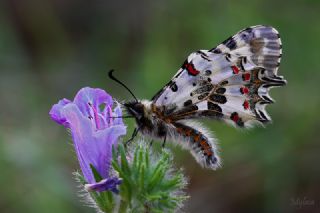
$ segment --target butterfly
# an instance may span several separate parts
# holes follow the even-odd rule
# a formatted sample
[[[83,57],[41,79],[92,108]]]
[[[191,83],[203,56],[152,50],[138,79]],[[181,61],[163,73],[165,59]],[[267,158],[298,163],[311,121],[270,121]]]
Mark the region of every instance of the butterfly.
[[[219,156],[216,139],[211,134],[197,119],[206,118],[224,121],[236,127],[243,128],[248,128],[258,124],[264,124],[272,120],[265,110],[265,106],[275,102],[269,95],[269,89],[287,84],[285,79],[277,74],[282,54],[282,45],[278,31],[272,27],[259,25],[246,28],[226,40],[216,47],[209,50],[201,50],[191,53],[174,76],[151,100],[138,100],[130,90],[126,87],[136,100],[123,103],[124,107],[130,116],[134,117],[137,126],[133,133],[132,138],[136,136],[138,132],[156,139],[160,139],[164,141],[169,140],[189,150],[199,164],[206,168],[214,170],[221,166],[221,160]],[[111,72],[109,76],[113,77]]]

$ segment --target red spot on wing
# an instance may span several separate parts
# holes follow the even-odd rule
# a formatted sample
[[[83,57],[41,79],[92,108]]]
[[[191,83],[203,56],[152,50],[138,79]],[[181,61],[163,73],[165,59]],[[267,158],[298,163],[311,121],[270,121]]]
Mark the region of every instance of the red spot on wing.
[[[249,81],[251,77],[251,74],[249,73],[244,73],[242,76],[243,80],[245,81]]]
[[[246,99],[243,104],[244,109],[247,109],[245,110],[249,109],[249,103]]]
[[[195,69],[193,64],[191,63],[186,63],[184,66],[184,67],[188,72],[190,75],[195,76],[199,74],[201,72]]]
[[[236,66],[231,66],[232,69],[234,74],[238,74],[239,72],[239,68]]]
[[[241,87],[240,90],[241,93],[244,94],[248,94],[249,93],[249,89],[246,87]]]
[[[233,112],[230,117],[236,124],[238,122],[240,118],[237,112]]]

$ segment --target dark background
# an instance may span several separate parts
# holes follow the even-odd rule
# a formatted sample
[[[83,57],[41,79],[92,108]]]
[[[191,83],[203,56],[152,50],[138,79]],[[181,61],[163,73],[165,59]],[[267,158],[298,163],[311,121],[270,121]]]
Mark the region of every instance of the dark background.
[[[79,167],[68,136],[64,128],[51,121],[48,115],[51,105],[64,97],[72,99],[77,91],[84,86],[101,87],[120,100],[132,98],[126,91],[107,78],[107,71],[112,68],[118,70],[115,74],[127,84],[139,98],[151,98],[176,72],[189,53],[199,49],[210,49],[241,29],[253,25],[261,24],[272,25],[280,31],[283,44],[283,57],[279,73],[288,79],[288,86],[272,90],[272,96],[278,103],[268,107],[268,112],[272,115],[273,123],[264,128],[258,128],[248,131],[240,131],[216,121],[205,122],[219,139],[224,166],[215,172],[201,169],[189,153],[178,148],[173,148],[177,166],[182,166],[190,179],[188,190],[191,196],[185,207],[186,212],[320,212],[319,118],[320,102],[319,90],[320,70],[319,50],[320,40],[320,0],[276,0],[244,1],[240,0],[212,1],[207,0],[195,1],[190,0],[178,1],[165,0],[153,1],[139,1],[122,0],[116,1],[86,0],[1,0],[0,6],[0,212],[95,212],[79,201],[77,184],[73,180],[72,172]],[[133,130],[133,122],[128,120],[129,132]]]

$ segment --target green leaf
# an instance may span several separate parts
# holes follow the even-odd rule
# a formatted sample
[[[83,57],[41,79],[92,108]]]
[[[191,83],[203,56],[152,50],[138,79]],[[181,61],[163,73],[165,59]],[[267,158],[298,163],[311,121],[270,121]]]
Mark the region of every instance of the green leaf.
[[[129,176],[131,172],[130,171],[130,170],[127,159],[125,150],[123,146],[124,145],[119,145],[119,149],[121,158],[121,166],[122,170],[128,174]]]
[[[140,167],[139,176],[140,176],[139,179],[139,188],[143,191],[145,187],[144,185],[145,177],[145,166],[144,164]]]
[[[183,184],[183,175],[181,174],[176,174],[172,179],[168,180],[163,183],[162,188],[163,190],[167,190],[171,188],[184,187],[182,186]]]
[[[117,163],[118,162],[112,161],[112,165],[114,169],[118,172],[120,177],[125,181],[130,182],[130,176],[125,173],[126,172],[122,170]]]
[[[134,152],[134,157],[132,165],[132,170],[135,171],[135,170],[138,166],[138,156],[140,149],[138,148],[136,148]]]
[[[163,178],[165,174],[165,169],[163,167],[159,167],[161,168],[157,170],[158,171],[154,173],[153,177],[152,177],[148,186],[148,190],[151,190],[149,191],[153,190],[156,185],[159,184],[159,183]]]
[[[87,184],[86,180],[84,179],[83,174],[82,176],[79,172],[75,172],[72,174],[74,174],[76,179],[83,185]]]
[[[149,166],[149,152],[150,154],[149,149],[147,146],[145,156],[145,163],[147,169]]]
[[[96,182],[99,182],[103,179],[96,169],[91,163],[90,166],[90,167],[93,174]]]
[[[185,199],[183,191],[181,191],[185,186],[186,182],[181,170],[177,171],[173,169],[170,151],[163,151],[158,155],[149,154],[154,153],[149,146],[141,142],[135,148],[129,150],[134,159],[127,158],[127,154],[125,148],[120,144],[113,152],[112,168],[119,173],[124,182],[119,186],[121,199],[119,210],[121,212],[175,212]],[[120,161],[118,158],[120,155]]]
[[[144,151],[142,147],[139,146],[137,149],[139,153],[138,158],[138,162],[136,163],[138,163],[137,167],[137,171],[140,171],[140,168],[143,162],[143,160],[144,152],[142,151]]]
[[[112,160],[117,161],[118,156],[117,152],[117,149],[113,144],[112,149]]]

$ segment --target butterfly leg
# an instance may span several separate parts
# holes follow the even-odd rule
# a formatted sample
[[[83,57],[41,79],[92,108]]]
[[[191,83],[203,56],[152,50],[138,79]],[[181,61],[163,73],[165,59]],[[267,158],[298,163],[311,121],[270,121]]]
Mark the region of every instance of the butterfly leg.
[[[125,146],[126,148],[129,144],[130,146],[130,144],[137,135],[137,134],[140,130],[140,127],[136,127],[138,128],[135,128],[130,139],[125,142]]]
[[[164,137],[164,140],[162,144],[162,148],[165,148],[166,140],[166,134]]]
[[[153,140],[151,140],[149,144],[149,145],[151,148],[153,144]]]

